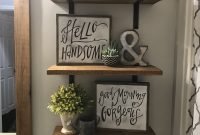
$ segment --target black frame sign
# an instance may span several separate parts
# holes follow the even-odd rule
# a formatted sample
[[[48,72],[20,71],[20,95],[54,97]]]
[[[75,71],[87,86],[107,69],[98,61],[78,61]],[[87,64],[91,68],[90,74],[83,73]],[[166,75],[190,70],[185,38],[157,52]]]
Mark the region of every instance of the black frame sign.
[[[57,14],[56,21],[57,19],[57,65],[79,64],[102,64],[102,59],[101,54],[103,49],[107,47],[110,42],[111,17],[101,16],[87,16],[75,15]]]
[[[96,105],[97,103],[96,114],[98,119],[98,123],[97,127],[99,128],[108,129],[123,130],[142,131],[142,132],[147,131],[148,125],[148,111],[149,83],[117,83],[119,84],[113,83],[97,83],[97,94]]]

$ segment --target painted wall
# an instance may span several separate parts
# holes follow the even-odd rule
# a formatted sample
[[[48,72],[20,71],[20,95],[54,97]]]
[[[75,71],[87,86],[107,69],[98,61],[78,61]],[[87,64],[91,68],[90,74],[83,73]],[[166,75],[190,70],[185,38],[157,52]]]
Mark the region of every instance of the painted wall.
[[[140,80],[151,82],[150,103],[150,124],[156,132],[157,135],[170,135],[171,133],[172,102],[174,65],[175,32],[176,28],[176,0],[164,0],[152,6],[144,5],[141,7],[140,20],[140,27],[139,31],[141,39],[141,44],[145,44],[149,45],[149,49],[146,58],[150,63],[159,67],[163,70],[164,74],[162,76],[140,77]],[[60,123],[59,117],[49,112],[46,107],[47,107],[50,95],[54,92],[58,85],[68,81],[67,76],[47,76],[46,71],[49,66],[56,63],[56,13],[68,13],[68,5],[64,4],[56,4],[49,0],[31,0],[31,22],[32,66],[32,87],[33,95],[32,99],[33,107],[33,135],[47,135],[52,134],[55,126]],[[76,14],[104,14],[113,16],[112,38],[118,39],[121,32],[132,28],[132,5],[84,5],[78,4],[76,7]],[[107,78],[106,76],[102,77],[92,76],[77,76],[76,81],[81,83],[88,91],[91,95],[94,94],[95,88],[94,80],[99,80],[103,79],[110,80],[120,80],[121,76]],[[131,78],[126,76],[122,78],[127,80]]]

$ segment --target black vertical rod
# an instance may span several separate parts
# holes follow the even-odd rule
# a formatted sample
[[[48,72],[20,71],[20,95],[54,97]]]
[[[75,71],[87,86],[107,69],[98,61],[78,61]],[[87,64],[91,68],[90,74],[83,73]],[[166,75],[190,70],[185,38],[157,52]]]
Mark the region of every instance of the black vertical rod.
[[[69,10],[69,14],[74,14],[74,1],[72,0],[68,0]],[[69,84],[75,83],[75,76],[73,75],[69,75]]]
[[[136,0],[138,1],[134,3],[133,6],[134,10],[133,17],[133,29],[138,29],[139,27],[139,12],[140,0]],[[134,75],[132,75],[132,82],[134,83],[138,82],[138,76]]]
[[[133,27],[134,29],[138,29],[139,27],[139,10],[140,2],[138,1],[133,4],[134,11],[133,15],[134,13],[133,20]]]
[[[75,76],[73,75],[69,75],[69,84],[75,83]]]
[[[74,1],[72,0],[68,0],[69,10],[69,14],[74,14]]]

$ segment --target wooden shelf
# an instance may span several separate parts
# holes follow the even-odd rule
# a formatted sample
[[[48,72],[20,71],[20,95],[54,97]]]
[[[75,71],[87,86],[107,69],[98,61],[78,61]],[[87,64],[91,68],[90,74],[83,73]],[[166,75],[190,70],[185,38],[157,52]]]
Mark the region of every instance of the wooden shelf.
[[[124,131],[120,131],[106,130],[98,130],[96,134],[94,135],[155,135],[155,132],[151,129],[153,128],[148,128],[150,129],[146,132],[145,133],[139,132]],[[57,126],[54,131],[53,135],[66,135],[64,134],[63,134],[60,132],[62,127],[61,126]]]
[[[128,66],[114,67],[110,67],[102,65],[88,65],[68,66],[58,66],[54,65],[50,67],[49,67],[47,71],[47,74],[50,75],[92,75],[90,74],[99,75],[162,75],[162,71],[158,68],[154,66],[143,67],[137,66]]]
[[[76,3],[80,3],[84,4],[88,3],[86,4],[90,3],[93,4],[91,3],[96,4],[130,4],[135,2],[137,0],[72,0]],[[160,1],[161,0],[140,0],[142,4],[154,4]],[[68,0],[51,0],[58,3],[63,3],[67,1]]]

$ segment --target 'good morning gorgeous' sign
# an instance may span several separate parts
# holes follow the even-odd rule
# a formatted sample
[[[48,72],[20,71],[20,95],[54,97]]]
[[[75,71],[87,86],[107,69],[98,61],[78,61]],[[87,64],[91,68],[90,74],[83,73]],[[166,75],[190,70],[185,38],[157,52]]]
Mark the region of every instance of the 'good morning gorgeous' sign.
[[[137,83],[139,84],[127,84],[129,85],[123,84],[97,84],[97,115],[99,119],[98,127],[100,128],[119,129],[138,130],[145,131],[147,128],[147,116],[148,102],[147,104],[148,98],[148,83],[141,83],[143,84]]]
[[[102,63],[101,58],[101,54],[103,49],[109,44],[110,36],[110,18],[108,17],[97,17],[83,16],[69,15],[57,14],[57,64],[82,63]]]

